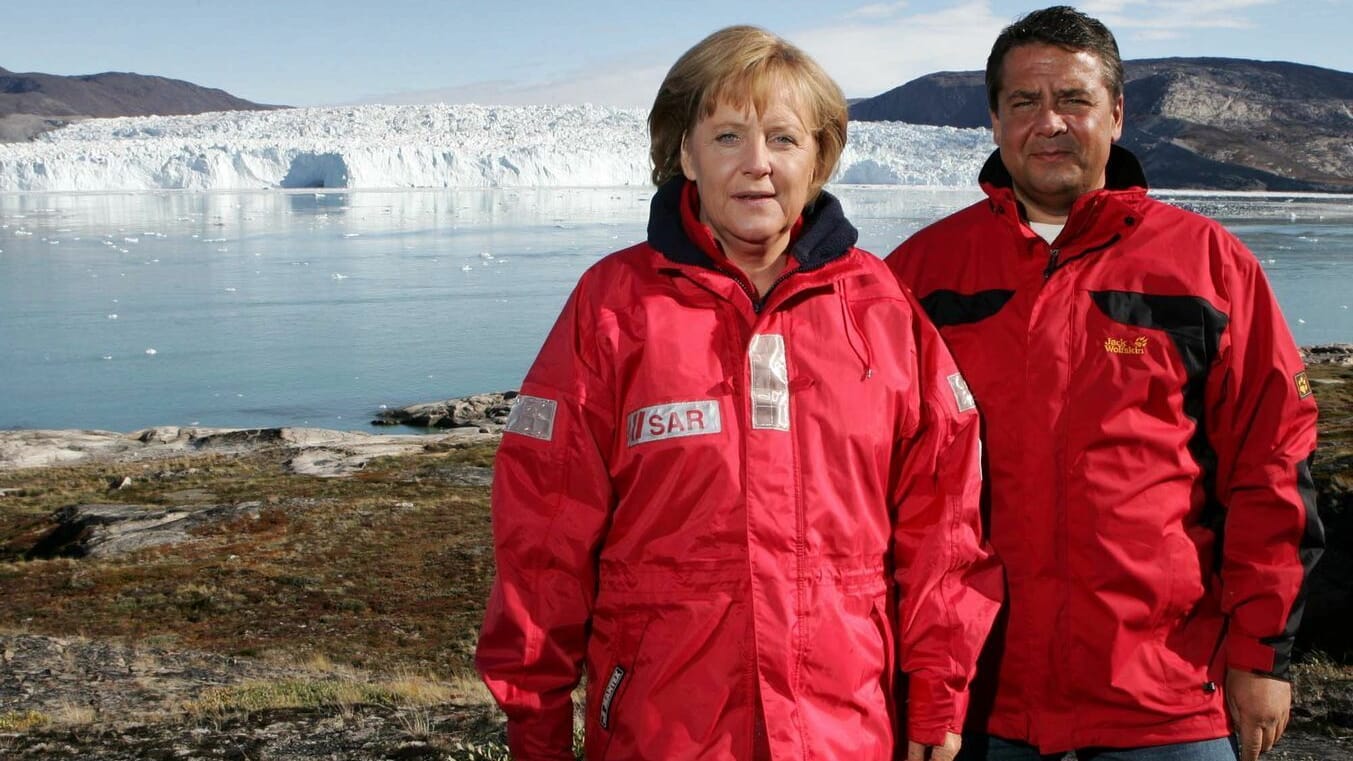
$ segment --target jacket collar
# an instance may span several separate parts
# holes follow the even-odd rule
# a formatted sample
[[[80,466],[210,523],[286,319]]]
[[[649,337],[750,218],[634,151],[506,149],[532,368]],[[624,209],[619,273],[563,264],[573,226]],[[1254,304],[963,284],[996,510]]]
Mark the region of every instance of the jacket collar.
[[[858,232],[845,217],[839,200],[823,190],[811,205],[805,209],[801,218],[802,224],[797,237],[791,244],[790,253],[798,264],[798,272],[817,269],[847,254],[858,240]],[[648,229],[648,244],[672,262],[719,270],[718,263],[697,243],[693,241],[683,225],[681,209],[683,190],[688,181],[679,175],[660,186],[652,199]]]

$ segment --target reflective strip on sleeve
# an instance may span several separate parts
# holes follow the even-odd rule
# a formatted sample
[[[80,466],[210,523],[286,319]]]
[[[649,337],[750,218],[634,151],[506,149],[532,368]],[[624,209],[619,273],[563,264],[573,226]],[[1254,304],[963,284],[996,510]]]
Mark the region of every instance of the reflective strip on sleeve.
[[[555,417],[557,409],[557,402],[553,400],[522,394],[517,399],[508,417],[504,431],[515,433],[546,441],[552,440]]]
[[[954,373],[947,378],[956,402],[957,411],[960,413],[976,409],[975,399],[969,389],[964,379],[960,373]]]
[[[789,395],[786,353],[783,336],[776,334],[758,334],[753,337],[749,349],[749,358],[751,375],[750,396],[753,428],[788,431],[790,426],[789,415]]]

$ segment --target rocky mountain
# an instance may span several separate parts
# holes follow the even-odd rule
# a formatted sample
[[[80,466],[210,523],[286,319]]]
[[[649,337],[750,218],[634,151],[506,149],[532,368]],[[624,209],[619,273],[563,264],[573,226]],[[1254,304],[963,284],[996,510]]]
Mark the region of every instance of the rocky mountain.
[[[33,135],[83,118],[98,117],[195,114],[216,111],[273,109],[279,107],[254,103],[234,96],[220,89],[202,87],[182,80],[120,72],[67,76],[36,73],[14,73],[0,67],[0,142],[28,139]]]
[[[1125,61],[1125,128],[1121,143],[1142,158],[1149,179],[1155,187],[1242,190],[1353,192],[1353,74],[1294,63],[1221,58],[1170,58]],[[957,127],[990,127],[982,72],[942,72],[922,77],[875,97],[852,104],[851,118],[864,121],[890,120]]]

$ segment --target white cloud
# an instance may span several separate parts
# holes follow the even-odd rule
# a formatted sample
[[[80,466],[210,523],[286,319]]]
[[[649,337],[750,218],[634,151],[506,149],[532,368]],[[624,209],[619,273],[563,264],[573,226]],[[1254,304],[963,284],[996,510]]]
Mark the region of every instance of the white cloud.
[[[945,10],[906,14],[906,2],[889,2],[863,6],[840,20],[802,29],[773,29],[812,55],[852,98],[878,95],[920,76],[939,71],[983,70],[991,45],[1000,30],[1014,19],[995,15],[988,0],[968,0]],[[361,102],[394,104],[435,102],[510,105],[589,103],[597,105],[649,107],[665,73],[683,50],[652,50],[569,72],[547,82],[488,81],[441,89],[399,93],[363,98]]]
[[[1274,4],[1278,0],[1192,0],[1186,3],[1175,0],[1086,0],[1081,7],[1086,13],[1099,19],[1120,37],[1120,30],[1131,32],[1135,38],[1152,40],[1177,38],[1192,30],[1203,29],[1250,29],[1257,25],[1244,14],[1249,9]]]
[[[859,7],[847,14],[847,18],[865,18],[874,19],[890,17],[904,10],[908,4],[905,0],[900,2],[882,3],[875,3]]]
[[[670,65],[638,65],[628,62],[577,71],[555,80],[540,82],[522,82],[501,80],[478,82],[453,87],[394,93],[363,98],[361,102],[394,105],[432,103],[475,103],[483,105],[534,105],[589,104],[622,107],[646,107],[650,105]]]
[[[815,27],[798,32],[786,31],[786,36],[816,58],[851,97],[873,96],[929,73],[945,70],[983,70],[992,43],[1001,30],[1011,19],[996,16],[986,0],[973,0],[945,10],[897,16],[882,20],[852,21]]]

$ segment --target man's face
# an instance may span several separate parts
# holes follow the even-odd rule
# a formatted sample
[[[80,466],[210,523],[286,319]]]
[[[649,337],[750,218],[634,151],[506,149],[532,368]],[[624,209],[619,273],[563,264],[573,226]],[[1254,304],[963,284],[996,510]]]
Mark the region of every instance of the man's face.
[[[1099,59],[1089,52],[1068,50],[1052,45],[1036,43],[1015,47],[1006,53],[1002,69],[1002,84],[995,111],[991,114],[994,141],[1012,178],[1016,195],[1025,205],[1030,221],[1063,222],[1077,197],[1104,186],[1106,166],[1111,144],[1122,135],[1123,98],[1109,94]]]

